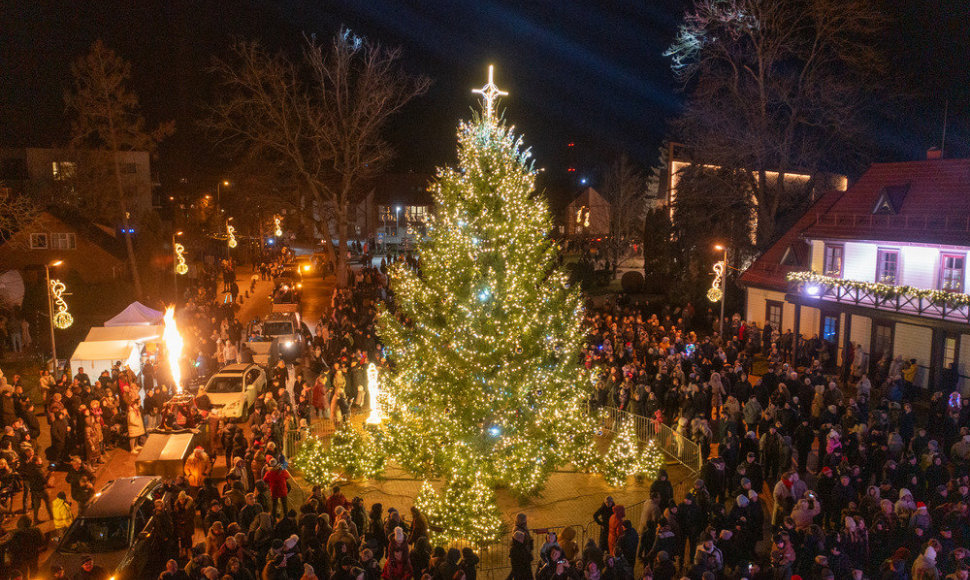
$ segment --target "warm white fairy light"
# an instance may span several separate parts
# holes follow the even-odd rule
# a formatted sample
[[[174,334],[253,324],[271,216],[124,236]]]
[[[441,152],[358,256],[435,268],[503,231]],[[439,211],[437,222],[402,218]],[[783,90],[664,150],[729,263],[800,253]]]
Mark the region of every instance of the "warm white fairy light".
[[[175,269],[176,273],[180,275],[185,275],[188,271],[188,267],[185,259],[183,254],[185,249],[181,243],[175,243],[175,250],[177,262]]]
[[[65,329],[69,327],[73,324],[73,317],[68,311],[68,306],[63,298],[63,294],[66,289],[66,285],[59,280],[50,280],[52,298],[57,310],[53,317],[53,322],[56,327],[61,329]]]
[[[487,84],[480,89],[473,89],[472,93],[481,94],[483,97],[483,106],[485,114],[485,119],[491,123],[494,119],[494,109],[495,103],[500,96],[507,96],[508,93],[499,89],[493,80],[494,72],[494,65],[489,65],[488,80]]]
[[[375,363],[369,363],[366,370],[367,378],[367,387],[369,399],[371,407],[370,413],[366,421],[369,424],[380,424],[383,418],[378,401],[380,392],[379,377],[379,372]]]
[[[226,225],[228,240],[228,247],[233,248],[237,247],[238,243],[235,236],[235,227],[231,223],[232,218],[230,217]]]

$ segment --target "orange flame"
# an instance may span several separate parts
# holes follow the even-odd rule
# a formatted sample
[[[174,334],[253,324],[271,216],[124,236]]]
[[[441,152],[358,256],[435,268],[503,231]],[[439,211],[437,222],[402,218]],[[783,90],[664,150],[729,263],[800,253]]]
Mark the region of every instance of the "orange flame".
[[[174,314],[174,306],[170,306],[166,308],[164,319],[164,325],[163,338],[166,348],[167,358],[176,393],[182,393],[181,380],[181,373],[180,360],[184,343],[182,338],[178,331],[177,325]]]

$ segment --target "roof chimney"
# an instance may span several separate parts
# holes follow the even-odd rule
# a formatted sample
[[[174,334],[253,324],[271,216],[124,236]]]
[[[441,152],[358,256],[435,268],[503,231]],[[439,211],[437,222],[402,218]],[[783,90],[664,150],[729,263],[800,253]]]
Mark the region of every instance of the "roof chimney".
[[[934,160],[943,158],[943,153],[941,149],[937,147],[932,147],[926,151],[926,160]]]

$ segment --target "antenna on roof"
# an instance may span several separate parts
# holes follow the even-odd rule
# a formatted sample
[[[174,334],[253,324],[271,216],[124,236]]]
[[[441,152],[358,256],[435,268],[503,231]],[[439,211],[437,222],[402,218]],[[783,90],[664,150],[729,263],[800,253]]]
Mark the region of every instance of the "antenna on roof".
[[[943,125],[942,135],[940,149],[940,153],[941,159],[945,154],[945,142],[947,126],[948,114],[948,97],[946,97],[945,102]]]

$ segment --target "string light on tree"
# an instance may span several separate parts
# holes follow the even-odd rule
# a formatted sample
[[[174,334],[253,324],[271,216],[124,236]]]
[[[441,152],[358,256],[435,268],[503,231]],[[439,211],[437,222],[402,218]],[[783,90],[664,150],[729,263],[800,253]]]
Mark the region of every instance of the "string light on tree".
[[[587,472],[599,469],[594,436],[595,420],[587,414],[588,375],[576,356],[585,342],[583,297],[559,265],[558,249],[551,239],[552,219],[544,198],[534,195],[536,171],[521,138],[494,117],[497,96],[506,94],[495,86],[491,66],[488,85],[474,92],[483,95],[483,115],[474,121],[461,123],[458,132],[458,167],[439,169],[432,190],[436,212],[428,220],[428,233],[419,240],[420,272],[399,263],[388,270],[397,310],[380,305],[378,333],[392,362],[381,374],[377,400],[381,413],[380,422],[369,421],[363,432],[350,427],[337,433],[329,450],[323,443],[308,444],[294,462],[312,484],[326,484],[333,475],[372,472],[384,457],[425,482],[415,504],[428,517],[436,542],[457,539],[474,543],[496,540],[502,528],[493,489],[500,485],[519,498],[539,493],[553,471],[570,462]]]
[[[52,298],[54,303],[57,308],[57,312],[53,316],[53,321],[55,326],[60,329],[65,329],[69,327],[73,324],[73,317],[68,311],[68,307],[63,297],[66,287],[64,283],[56,279],[50,281]]]
[[[176,273],[180,275],[185,275],[188,271],[188,267],[186,261],[184,257],[184,253],[185,247],[180,243],[175,243],[175,250],[177,262],[175,268]]]

